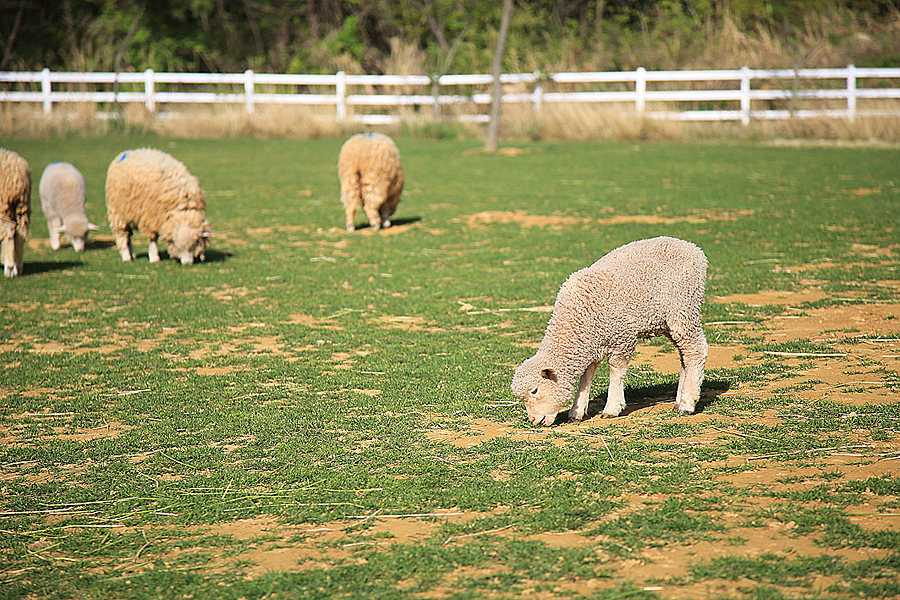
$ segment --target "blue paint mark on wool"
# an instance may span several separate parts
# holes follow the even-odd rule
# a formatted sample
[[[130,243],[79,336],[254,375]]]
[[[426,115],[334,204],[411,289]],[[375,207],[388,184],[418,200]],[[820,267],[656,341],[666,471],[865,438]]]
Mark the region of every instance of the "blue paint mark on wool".
[[[127,151],[120,156],[119,161],[120,162],[124,161],[128,155]]]
[[[374,138],[375,136],[375,134],[371,133],[360,134],[364,137],[369,138]]]

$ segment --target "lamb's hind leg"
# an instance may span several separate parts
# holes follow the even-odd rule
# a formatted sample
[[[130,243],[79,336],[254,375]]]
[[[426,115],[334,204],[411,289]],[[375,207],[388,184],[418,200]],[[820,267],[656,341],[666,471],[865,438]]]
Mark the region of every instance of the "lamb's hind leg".
[[[359,178],[358,172],[341,179],[341,201],[345,211],[345,224],[347,232],[353,232],[355,229],[355,216],[358,206],[361,201],[360,195]]]
[[[574,403],[568,414],[568,418],[569,422],[582,420],[586,413],[590,398],[590,392],[592,381],[598,367],[598,363],[592,363],[587,368],[580,378],[578,389]]]
[[[367,189],[363,195],[363,207],[369,221],[371,228],[376,231],[382,229],[383,226],[387,227],[390,223],[384,224],[382,217],[382,213],[381,209],[384,197],[378,190],[372,189]]]
[[[675,405],[675,410],[682,414],[693,414],[700,395],[700,390],[704,375],[705,364],[708,354],[708,345],[701,329],[700,331],[690,336],[679,339],[672,338],[679,350],[681,362],[681,368]]]

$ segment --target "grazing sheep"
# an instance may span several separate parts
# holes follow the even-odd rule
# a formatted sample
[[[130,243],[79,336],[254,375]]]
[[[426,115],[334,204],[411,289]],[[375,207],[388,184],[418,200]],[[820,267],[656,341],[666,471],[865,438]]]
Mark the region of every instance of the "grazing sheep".
[[[0,259],[3,263],[5,277],[12,277],[23,274],[24,250],[29,228],[31,212],[31,171],[27,161],[15,152],[0,148]]]
[[[511,386],[514,395],[525,403],[528,417],[533,424],[551,425],[559,412],[569,405],[577,382],[577,393],[568,415],[570,421],[581,420],[587,409],[592,381],[600,360],[609,360],[610,376],[607,400],[602,417],[618,416],[625,406],[624,383],[627,368],[638,340],[660,335],[668,336],[678,348],[682,365],[674,409],[683,414],[693,413],[699,396],[708,349],[699,316],[704,294],[707,260],[700,248],[688,242],[670,237],[660,237],[630,243],[614,250],[589,267],[574,272],[560,288],[545,334],[538,351],[516,369]]]
[[[61,234],[65,234],[75,251],[80,252],[84,251],[89,231],[98,230],[97,226],[90,223],[87,217],[85,206],[86,198],[86,185],[83,175],[69,162],[53,162],[44,169],[39,185],[39,190],[42,208],[48,223],[51,249],[58,250],[61,245]]]
[[[345,210],[347,231],[355,231],[354,219],[358,205],[362,205],[373,230],[390,227],[390,218],[396,210],[404,184],[400,153],[395,143],[387,136],[380,134],[357,134],[348,139],[343,145],[339,155],[338,168],[341,187],[341,200]]]
[[[183,264],[192,264],[196,258],[204,260],[211,233],[209,224],[205,217],[205,196],[197,178],[190,174],[183,164],[168,154],[154,149],[144,148],[120,152],[109,166],[106,183],[106,201],[109,220],[122,260],[127,262],[135,258],[131,240],[132,229],[138,229],[150,239],[148,255],[151,263],[160,261],[157,239],[165,241],[169,256]]]

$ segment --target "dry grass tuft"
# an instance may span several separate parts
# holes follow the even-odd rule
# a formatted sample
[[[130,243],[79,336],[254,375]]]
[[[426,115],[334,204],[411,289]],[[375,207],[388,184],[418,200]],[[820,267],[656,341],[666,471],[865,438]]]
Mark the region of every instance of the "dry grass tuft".
[[[230,137],[297,138],[307,139],[312,138],[337,137],[343,134],[343,127],[336,121],[333,109],[285,106],[258,106],[251,115],[242,107],[205,107],[187,106],[183,107],[170,107],[166,110],[172,116],[156,119],[152,125],[153,131],[161,135],[180,137],[207,137],[211,138]]]
[[[658,141],[684,139],[685,127],[683,123],[649,118],[635,113],[633,106],[624,104],[545,104],[539,114],[529,107],[519,106],[504,107],[503,115],[504,135],[514,138],[584,141],[619,140],[627,141],[642,140]]]

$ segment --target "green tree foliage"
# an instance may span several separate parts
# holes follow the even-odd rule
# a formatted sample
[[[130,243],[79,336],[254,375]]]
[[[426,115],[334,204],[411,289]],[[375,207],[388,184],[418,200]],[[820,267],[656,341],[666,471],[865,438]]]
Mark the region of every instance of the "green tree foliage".
[[[123,69],[134,70],[237,72],[248,68],[268,72],[332,72],[339,69],[378,73],[401,70],[430,73],[488,71],[503,3],[466,0],[10,0],[0,4],[0,70],[50,68],[56,70],[112,70],[117,53],[121,51]],[[898,20],[899,0],[548,0],[516,0],[509,34],[504,69],[511,70],[578,68],[634,68],[638,62],[651,69],[684,66],[685,56],[703,51],[702,45],[720,34],[727,21],[743,31],[765,31],[769,36],[788,41],[801,38],[810,18],[855,19],[862,24]]]

